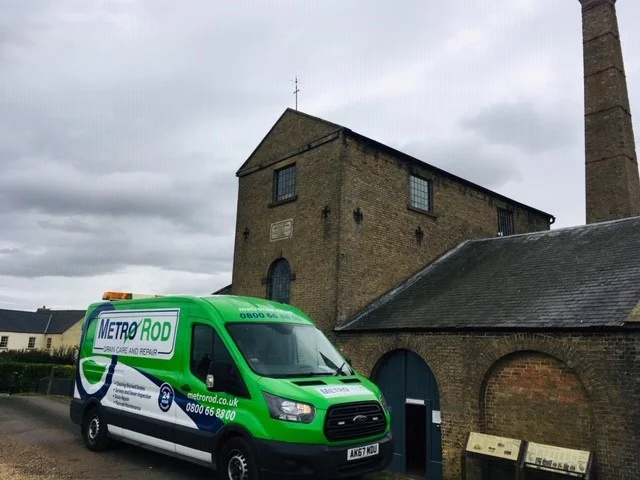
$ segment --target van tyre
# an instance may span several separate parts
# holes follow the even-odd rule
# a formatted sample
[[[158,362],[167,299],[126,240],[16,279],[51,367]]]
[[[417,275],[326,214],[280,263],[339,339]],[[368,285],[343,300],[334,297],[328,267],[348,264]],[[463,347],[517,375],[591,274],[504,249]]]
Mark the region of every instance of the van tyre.
[[[254,450],[248,442],[241,437],[234,437],[225,444],[220,453],[220,459],[218,471],[219,478],[227,480],[260,480],[260,474],[256,455]]]
[[[82,431],[84,442],[87,448],[92,451],[101,451],[109,448],[110,442],[108,437],[107,426],[100,408],[98,407],[91,407],[85,412],[82,425]]]

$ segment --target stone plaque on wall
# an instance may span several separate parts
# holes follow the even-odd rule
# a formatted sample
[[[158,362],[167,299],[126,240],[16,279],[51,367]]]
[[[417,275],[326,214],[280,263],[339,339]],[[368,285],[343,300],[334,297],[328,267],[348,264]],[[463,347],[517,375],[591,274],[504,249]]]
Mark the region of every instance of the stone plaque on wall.
[[[288,219],[283,221],[272,223],[270,227],[270,242],[291,238],[293,233],[293,219]]]

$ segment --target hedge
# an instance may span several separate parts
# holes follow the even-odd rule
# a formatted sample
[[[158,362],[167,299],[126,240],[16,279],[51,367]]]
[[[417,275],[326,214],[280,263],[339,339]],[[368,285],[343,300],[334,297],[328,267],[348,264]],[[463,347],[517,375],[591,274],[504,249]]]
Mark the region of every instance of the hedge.
[[[57,367],[59,372],[58,377],[72,378],[75,374],[75,366],[69,365],[42,364],[18,362],[0,362],[0,391],[5,391],[11,388],[12,392],[36,392],[41,378],[50,376],[53,367]]]
[[[41,364],[51,364],[72,365],[76,362],[78,348],[74,346],[56,348],[52,350],[12,350],[0,352],[0,363],[9,362],[21,362]]]

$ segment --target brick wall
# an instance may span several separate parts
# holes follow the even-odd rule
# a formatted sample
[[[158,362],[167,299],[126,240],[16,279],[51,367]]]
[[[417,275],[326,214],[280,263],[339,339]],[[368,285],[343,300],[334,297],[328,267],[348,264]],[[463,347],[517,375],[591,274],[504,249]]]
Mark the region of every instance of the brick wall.
[[[622,51],[614,1],[592,0],[581,0],[583,8],[584,91],[585,111],[586,207],[587,223],[618,219],[640,214],[640,186],[633,128]]]
[[[425,167],[417,167],[354,139],[347,138],[347,157],[343,177],[340,255],[339,260],[339,292],[337,325],[342,323],[384,293],[466,239],[496,237],[498,230],[498,207],[514,209],[515,233],[522,233],[549,229],[549,219],[533,212],[441,175]],[[433,182],[433,213],[429,214],[410,209],[410,174],[416,174]],[[364,220],[360,225],[354,221],[353,213],[358,207],[363,212]],[[423,241],[419,244],[414,232],[419,226],[424,233]]]
[[[600,480],[633,480],[640,471],[640,436],[640,386],[637,373],[640,369],[640,331],[622,333],[580,334],[491,334],[423,334],[417,333],[339,334],[339,344],[345,354],[353,358],[356,369],[370,376],[379,359],[386,353],[397,348],[407,348],[419,354],[431,368],[438,383],[441,401],[444,475],[445,480],[460,480],[462,447],[470,430],[486,432],[483,420],[483,398],[487,385],[494,390],[494,403],[488,402],[489,412],[497,412],[498,403],[508,404],[509,395],[514,403],[521,400],[505,383],[499,385],[500,373],[516,370],[529,360],[544,359],[545,367],[538,365],[547,387],[540,386],[547,395],[547,409],[521,404],[523,417],[515,414],[490,421],[488,427],[518,432],[521,438],[562,446],[593,445]],[[561,417],[559,413],[563,408],[555,382],[564,383],[573,394],[562,397],[563,401],[574,400],[567,411],[574,410],[569,416]],[[593,418],[592,439],[570,438],[567,434],[588,435],[586,398],[590,402]],[[558,422],[553,427],[545,421],[548,408]],[[577,395],[577,381],[584,389],[584,396]],[[534,355],[517,352],[539,352]],[[492,379],[498,371],[498,380]]]
[[[267,287],[265,283],[270,265],[281,256],[288,260],[295,278],[291,283],[291,303],[303,309],[325,330],[332,328],[335,316],[336,276],[336,256],[338,240],[338,226],[339,168],[342,145],[337,139],[321,145],[240,178],[232,282],[232,294],[266,298]],[[296,162],[298,198],[294,201],[272,206],[273,170]],[[291,238],[270,242],[270,227],[272,223],[289,219],[293,221],[293,234]],[[322,209],[328,205],[331,211],[326,219],[322,217]],[[290,124],[283,134],[286,138],[291,128]],[[246,227],[250,231],[246,239],[243,234]],[[310,137],[304,141],[312,141],[317,139]],[[275,147],[271,144],[270,149],[274,151]]]
[[[593,411],[584,388],[575,372],[563,362],[548,355],[534,352],[522,352],[505,357],[497,362],[492,371],[488,374],[485,387],[480,397],[481,407],[481,423],[486,433],[511,438],[526,438],[530,441],[543,443],[552,437],[561,446],[591,451],[595,446],[593,439]]]
[[[280,119],[240,171],[232,288],[232,294],[266,296],[265,278],[271,263],[281,255],[289,261],[295,274],[291,292],[291,302],[312,316],[330,337],[333,328],[425,265],[465,239],[496,236],[498,228],[497,207],[513,207],[516,233],[549,229],[549,219],[530,210],[506,203],[495,196],[439,175],[423,166],[414,167],[415,172],[434,181],[434,214],[426,214],[409,209],[409,175],[412,167],[404,160],[365,145],[349,135],[332,138],[336,125],[288,110]],[[296,162],[298,199],[292,202],[271,207],[274,170]],[[269,241],[270,223],[293,219],[293,238],[274,242]],[[352,213],[358,208],[364,213],[363,223],[357,224]],[[420,243],[416,238],[415,232],[419,226],[425,235]],[[320,214],[326,205],[330,210],[328,217],[323,219]],[[246,228],[250,232],[246,239],[243,233]]]

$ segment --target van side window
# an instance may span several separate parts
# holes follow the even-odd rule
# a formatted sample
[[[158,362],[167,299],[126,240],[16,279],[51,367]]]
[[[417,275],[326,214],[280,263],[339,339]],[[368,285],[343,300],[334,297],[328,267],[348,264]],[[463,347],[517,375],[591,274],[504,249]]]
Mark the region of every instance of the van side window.
[[[220,338],[216,333],[214,336],[214,361],[222,361],[234,365],[234,361],[229,351],[225,345]]]
[[[202,324],[195,324],[193,327],[191,351],[190,367],[193,374],[204,382],[206,381],[206,376],[208,372],[210,362],[214,360],[226,362],[233,365],[234,361],[230,353],[215,330],[211,326]]]
[[[197,324],[193,326],[191,348],[190,368],[192,373],[197,377],[204,382],[206,379],[210,363],[213,359],[215,332],[213,328],[208,325]]]

